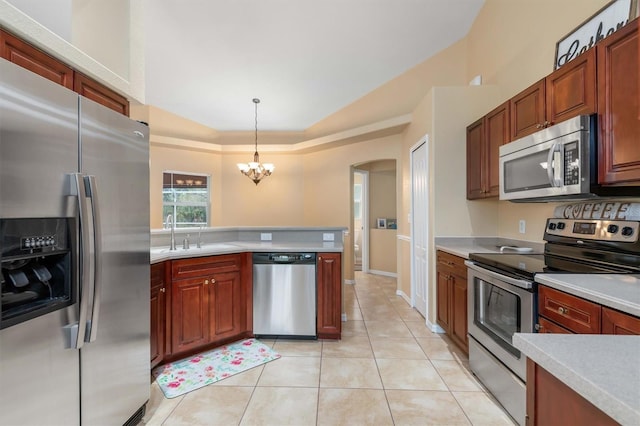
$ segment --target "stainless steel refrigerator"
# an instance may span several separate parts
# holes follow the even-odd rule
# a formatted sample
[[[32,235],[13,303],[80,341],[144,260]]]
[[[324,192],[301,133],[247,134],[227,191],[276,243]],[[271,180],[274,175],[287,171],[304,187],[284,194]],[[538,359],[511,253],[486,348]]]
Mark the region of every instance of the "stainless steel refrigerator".
[[[2,299],[0,322],[0,425],[116,425],[139,422],[150,391],[149,360],[149,144],[147,127],[0,58],[0,243]]]

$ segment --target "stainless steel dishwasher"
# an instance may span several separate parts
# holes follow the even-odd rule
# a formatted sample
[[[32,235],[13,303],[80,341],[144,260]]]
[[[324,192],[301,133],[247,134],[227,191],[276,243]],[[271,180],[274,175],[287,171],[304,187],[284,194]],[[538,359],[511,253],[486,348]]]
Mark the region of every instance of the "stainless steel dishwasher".
[[[262,336],[269,337],[282,336],[304,338],[316,338],[316,313],[317,309],[316,282],[316,253],[253,253],[253,332],[255,336]]]

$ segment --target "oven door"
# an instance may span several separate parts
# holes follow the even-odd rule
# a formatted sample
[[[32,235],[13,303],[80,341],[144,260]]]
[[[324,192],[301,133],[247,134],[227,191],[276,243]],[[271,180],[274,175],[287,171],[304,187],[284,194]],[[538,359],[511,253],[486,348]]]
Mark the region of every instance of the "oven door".
[[[533,283],[529,281],[511,278],[483,268],[473,262],[465,262],[468,267],[468,326],[469,334],[503,364],[524,381],[526,381],[526,358],[512,344],[513,333],[533,333],[534,318],[535,294],[532,290]]]

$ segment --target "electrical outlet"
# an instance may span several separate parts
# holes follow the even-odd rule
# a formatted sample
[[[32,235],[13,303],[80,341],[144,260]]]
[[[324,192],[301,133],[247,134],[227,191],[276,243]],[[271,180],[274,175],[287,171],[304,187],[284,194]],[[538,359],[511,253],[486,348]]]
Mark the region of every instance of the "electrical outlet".
[[[334,241],[334,234],[332,233],[323,233],[323,241]]]
[[[260,236],[261,241],[272,241],[272,233],[261,233]]]
[[[526,231],[526,221],[524,220],[519,220],[519,233],[524,234]]]

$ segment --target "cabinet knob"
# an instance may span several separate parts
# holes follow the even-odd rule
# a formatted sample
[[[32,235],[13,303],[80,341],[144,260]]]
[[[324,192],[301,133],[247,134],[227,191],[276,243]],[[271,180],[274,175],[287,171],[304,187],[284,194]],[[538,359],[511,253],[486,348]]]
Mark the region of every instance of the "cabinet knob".
[[[545,121],[544,123],[544,127],[547,127],[553,124],[553,123],[549,121]]]
[[[211,280],[211,284],[215,284],[216,282],[216,280],[212,278]]]
[[[569,310],[563,307],[559,307],[558,310],[559,313],[562,314],[566,314],[568,311]]]
[[[162,288],[161,287],[160,292],[165,293],[166,292],[166,288]]]
[[[540,129],[544,127],[544,125],[539,123],[535,125],[536,129]]]
[[[538,331],[543,329],[543,326],[539,324],[536,324],[535,327],[536,330]]]
[[[205,285],[208,285],[209,284],[209,280],[207,278],[204,282]]]

